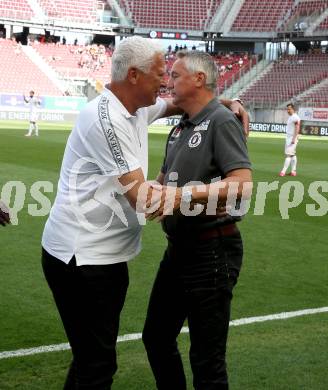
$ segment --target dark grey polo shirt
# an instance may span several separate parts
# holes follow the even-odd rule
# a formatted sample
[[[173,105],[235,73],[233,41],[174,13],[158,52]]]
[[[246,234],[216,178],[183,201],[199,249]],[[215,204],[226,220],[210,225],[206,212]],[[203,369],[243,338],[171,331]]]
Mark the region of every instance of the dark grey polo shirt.
[[[167,140],[164,162],[161,170],[164,174],[164,184],[168,185],[178,175],[176,183],[180,187],[192,181],[199,181],[205,184],[211,183],[212,179],[225,178],[229,171],[242,168],[251,168],[251,164],[247,153],[246,140],[241,123],[232,112],[221,104],[215,98],[207,104],[202,111],[189,120],[188,115],[183,115],[179,124],[172,129]],[[223,221],[216,217],[184,216],[177,212],[174,216],[167,216],[163,221],[163,228],[166,233],[173,236],[177,234],[187,234],[191,231],[205,228],[209,225],[220,225]],[[234,218],[230,217],[223,222],[233,222]]]

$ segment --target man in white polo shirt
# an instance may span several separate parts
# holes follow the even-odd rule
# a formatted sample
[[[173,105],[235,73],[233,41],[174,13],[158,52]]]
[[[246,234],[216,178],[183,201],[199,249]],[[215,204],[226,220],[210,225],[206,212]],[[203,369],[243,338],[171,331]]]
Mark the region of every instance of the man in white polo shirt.
[[[30,95],[28,99],[25,95],[23,95],[24,101],[29,107],[29,128],[28,133],[24,135],[27,136],[31,136],[33,132],[33,130],[35,131],[35,135],[38,136],[38,126],[37,122],[39,114],[38,113],[38,107],[40,106],[41,102],[39,98],[35,96],[35,95],[34,91],[30,91]]]
[[[148,155],[147,126],[158,118],[180,112],[170,101],[158,98],[160,88],[164,85],[165,63],[162,47],[156,41],[137,37],[131,37],[121,42],[115,50],[112,59],[112,72],[111,83],[100,96],[91,101],[81,112],[67,142],[60,174],[57,196],[44,230],[42,241],[42,261],[44,273],[51,289],[72,349],[73,359],[65,384],[65,390],[72,389],[104,390],[110,389],[117,366],[115,348],[119,324],[119,316],[124,303],[128,284],[128,273],[127,262],[140,252],[141,227],[144,215],[136,213],[138,191],[147,176]]]
[[[133,36],[123,41],[116,49],[112,58],[112,80],[110,86],[83,109],[67,142],[61,169],[57,196],[44,230],[42,241],[43,250],[42,259],[44,273],[51,289],[72,349],[73,359],[66,381],[65,389],[109,389],[117,367],[115,347],[119,324],[119,317],[125,298],[128,285],[128,273],[127,262],[140,253],[141,217],[135,212],[138,190],[147,176],[148,155],[147,126],[158,118],[174,113],[173,106],[158,97],[165,73],[165,63],[161,46],[155,41]]]
[[[300,118],[296,112],[295,106],[291,103],[287,105],[287,110],[289,117],[287,121],[286,133],[285,150],[285,160],[284,165],[279,175],[281,177],[285,176],[288,169],[291,164],[291,169],[290,176],[296,176],[297,159],[296,154],[296,149],[298,141],[300,130]]]

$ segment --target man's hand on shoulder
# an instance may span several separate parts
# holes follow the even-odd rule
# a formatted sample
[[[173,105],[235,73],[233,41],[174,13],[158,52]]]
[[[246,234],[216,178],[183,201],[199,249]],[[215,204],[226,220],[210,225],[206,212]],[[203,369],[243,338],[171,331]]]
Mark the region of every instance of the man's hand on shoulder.
[[[220,99],[220,102],[234,113],[241,122],[243,126],[246,137],[250,136],[249,135],[249,115],[248,113],[239,99],[229,100],[231,99]]]

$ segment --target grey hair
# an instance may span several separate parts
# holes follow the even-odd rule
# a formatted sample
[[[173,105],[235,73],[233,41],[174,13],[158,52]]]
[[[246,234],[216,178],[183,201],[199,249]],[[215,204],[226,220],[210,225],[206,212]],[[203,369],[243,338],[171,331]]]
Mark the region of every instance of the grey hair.
[[[129,68],[134,67],[146,73],[149,71],[156,54],[160,54],[164,55],[165,51],[164,50],[159,42],[148,38],[144,38],[137,36],[132,36],[119,43],[112,56],[112,62],[111,79],[114,81],[122,81],[126,78]]]
[[[184,60],[186,65],[187,70],[191,73],[202,72],[206,75],[206,87],[215,93],[217,89],[218,70],[217,66],[213,58],[210,54],[204,52],[198,51],[178,51],[177,54],[177,58]]]

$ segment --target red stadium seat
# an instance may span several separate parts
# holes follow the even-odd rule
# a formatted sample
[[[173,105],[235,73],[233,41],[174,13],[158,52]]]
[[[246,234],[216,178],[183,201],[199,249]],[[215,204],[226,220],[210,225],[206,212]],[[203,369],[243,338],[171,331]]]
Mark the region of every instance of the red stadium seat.
[[[1,75],[0,80],[0,91],[6,93],[25,93],[32,89],[41,95],[62,95],[62,93],[44,73],[27,57],[22,50],[18,55],[15,51],[17,44],[11,40],[1,39],[0,42],[0,58],[1,56],[0,71]]]
[[[269,106],[274,106],[285,101],[293,99],[298,95],[327,78],[328,70],[328,58],[326,54],[302,54],[298,55],[287,55],[276,61],[272,69],[253,84],[241,95],[242,99],[254,105],[261,104]],[[313,96],[318,96],[315,92]]]
[[[6,18],[9,18],[21,20],[31,20],[34,15],[34,14],[27,0],[1,0],[0,3],[0,15],[1,15]]]
[[[189,0],[187,9],[185,2],[178,2],[175,0],[157,0],[155,5],[153,1],[145,0],[140,0],[136,1],[132,0],[120,0],[119,2],[126,14],[132,17],[133,21],[138,27],[159,28],[167,28],[189,30],[203,30],[210,22],[221,2],[221,0]]]
[[[231,28],[232,31],[259,31],[257,32],[275,31],[279,20],[283,18],[288,9],[290,9],[294,1],[292,0],[270,0],[266,1],[258,0],[245,0]]]
[[[38,2],[48,17],[54,19],[61,19],[70,21],[75,22],[84,23],[88,23],[95,22],[96,20],[97,1],[93,0],[38,0]]]

